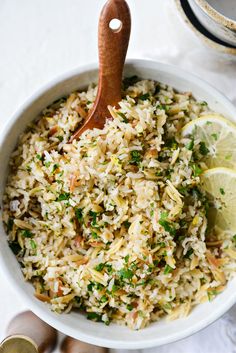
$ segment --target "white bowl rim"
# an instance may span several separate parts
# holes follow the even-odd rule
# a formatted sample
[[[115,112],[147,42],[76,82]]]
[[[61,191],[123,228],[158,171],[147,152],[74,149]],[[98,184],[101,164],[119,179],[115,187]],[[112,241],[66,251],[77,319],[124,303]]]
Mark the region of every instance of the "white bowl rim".
[[[215,9],[205,0],[194,0],[199,7],[212,19],[216,22],[220,24],[225,26],[226,28],[236,30],[236,21],[224,15]]]
[[[28,295],[22,288],[15,283],[11,272],[8,268],[7,263],[1,255],[1,248],[0,250],[0,268],[2,273],[6,278],[13,289],[17,289],[17,293],[24,301],[32,312],[33,312],[44,321],[61,332],[69,336],[74,337],[82,341],[103,347],[118,349],[142,349],[156,347],[183,339],[203,329],[214,322],[230,309],[236,302],[236,297],[231,297],[225,304],[220,306],[217,310],[213,312],[207,317],[184,330],[182,332],[172,333],[162,339],[158,338],[154,338],[137,342],[134,340],[128,342],[121,339],[114,341],[108,337],[104,338],[96,338],[88,333],[83,333],[74,328],[70,328],[65,324],[58,320],[56,315],[52,318],[46,308],[42,310],[33,297]],[[45,84],[26,100],[26,101],[13,115],[5,125],[0,135],[0,150],[2,150],[4,140],[8,133],[11,129],[15,122],[30,105],[32,105],[37,98],[60,82],[73,77],[73,76],[98,69],[98,63],[91,63],[74,69],[56,77],[56,78]],[[208,91],[211,91],[216,97],[220,97],[221,101],[231,109],[236,114],[236,109],[232,103],[221,93],[211,85],[197,76],[189,73],[181,68],[178,68],[178,75],[176,72],[176,66],[158,62],[158,61],[143,59],[127,59],[126,64],[142,65],[142,68],[159,65],[160,71],[167,72],[179,78],[184,77],[189,81],[193,81]]]

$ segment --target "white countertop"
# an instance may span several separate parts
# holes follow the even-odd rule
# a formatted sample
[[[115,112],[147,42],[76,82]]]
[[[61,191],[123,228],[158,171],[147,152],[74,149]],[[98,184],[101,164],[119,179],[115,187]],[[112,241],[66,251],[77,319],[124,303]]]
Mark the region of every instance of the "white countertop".
[[[0,0],[0,129],[11,115],[25,100],[29,96],[45,83],[60,74],[83,64],[97,60],[97,25],[99,12],[106,0]],[[173,0],[127,0],[130,6],[133,20],[131,39],[128,56],[134,58],[150,58],[175,64],[180,66],[202,77],[227,95],[236,105],[236,93],[235,89],[236,75],[236,63],[227,58],[219,56],[205,48],[199,40],[186,26],[178,14]],[[145,352],[165,353],[169,352],[182,353],[231,353],[236,352],[236,306],[222,318],[203,331],[177,343],[166,346],[146,350]],[[27,308],[10,286],[0,270],[0,341],[4,336],[4,331],[9,320],[18,312]]]

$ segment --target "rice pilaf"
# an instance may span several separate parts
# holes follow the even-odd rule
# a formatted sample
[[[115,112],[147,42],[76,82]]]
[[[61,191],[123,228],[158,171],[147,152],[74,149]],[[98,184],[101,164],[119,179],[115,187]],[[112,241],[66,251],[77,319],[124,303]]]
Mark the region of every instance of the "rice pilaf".
[[[55,312],[68,312],[74,307],[86,312],[87,318],[108,324],[112,321],[127,325],[133,329],[139,329],[163,317],[174,319],[188,315],[195,305],[212,299],[224,289],[225,284],[235,270],[236,253],[231,234],[207,234],[207,219],[208,201],[200,186],[200,174],[206,167],[204,163],[204,147],[201,142],[181,137],[180,130],[189,121],[209,112],[206,102],[197,102],[189,92],[180,93],[168,86],[149,80],[139,80],[133,77],[124,81],[123,98],[118,108],[108,107],[113,119],[108,119],[103,130],[86,131],[79,140],[69,144],[69,138],[91,109],[96,96],[97,86],[91,86],[85,92],[75,92],[51,105],[27,129],[21,136],[10,162],[10,172],[5,192],[3,217],[9,238],[9,243],[21,264],[25,279],[33,283],[36,297],[50,304]],[[198,153],[193,152],[193,143],[199,145]],[[230,255],[227,251],[235,252]]]

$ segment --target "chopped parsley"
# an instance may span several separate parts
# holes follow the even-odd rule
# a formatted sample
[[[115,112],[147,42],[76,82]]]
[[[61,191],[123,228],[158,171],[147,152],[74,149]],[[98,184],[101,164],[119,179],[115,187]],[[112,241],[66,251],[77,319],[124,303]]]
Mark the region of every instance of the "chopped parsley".
[[[128,263],[129,259],[129,255],[126,255],[124,259],[126,264]]]
[[[112,286],[112,293],[116,292],[119,288],[119,286],[115,284]]]
[[[49,168],[51,164],[51,162],[49,161],[45,161],[44,163],[45,167]]]
[[[23,237],[28,238],[32,238],[34,236],[32,232],[31,232],[27,229],[23,230],[21,230],[21,233]]]
[[[36,156],[37,159],[42,161],[43,159],[42,155],[38,154]]]
[[[92,238],[94,239],[98,239],[98,236],[96,232],[92,231],[91,234]]]
[[[165,303],[167,304],[164,304],[163,308],[166,310],[171,310],[172,309],[172,305],[169,303]]]
[[[236,233],[233,237],[233,239],[236,245]]]
[[[186,196],[188,192],[188,188],[186,187],[180,186],[182,187],[178,188],[178,191],[182,194]]]
[[[105,265],[105,263],[102,263],[98,264],[95,268],[96,271],[100,272],[104,269]]]
[[[201,141],[200,143],[199,150],[202,155],[207,155],[209,152],[209,150],[206,146],[205,142]]]
[[[32,239],[30,241],[31,248],[34,250],[38,247],[37,246],[36,242]]]
[[[56,200],[57,201],[62,201],[69,200],[70,196],[70,193],[64,193],[60,194]]]
[[[141,95],[137,98],[139,99],[143,101],[144,101],[150,98],[150,97],[149,93],[147,93],[142,95]]]
[[[160,242],[156,244],[158,245],[156,246],[159,246],[161,248],[167,247],[166,246],[165,242]]]
[[[91,210],[90,209],[89,214],[92,218],[92,220],[91,224],[94,228],[97,224],[97,217],[98,213]]]
[[[166,265],[164,269],[164,275],[166,275],[172,272],[173,270],[173,268],[167,264]]]
[[[58,139],[61,143],[63,140],[63,136],[57,136]]]
[[[113,270],[112,265],[110,264],[105,264],[105,269],[109,275],[110,274],[114,271]]]
[[[97,282],[90,282],[87,287],[88,291],[93,291],[93,287],[95,290],[101,290],[105,287],[103,285]]]
[[[119,277],[121,277],[121,279],[126,279],[131,280],[134,274],[133,273],[130,269],[122,268],[124,269],[122,269],[119,271],[118,272]]]
[[[137,150],[134,150],[130,152],[131,157],[130,164],[137,165],[137,167],[140,163],[142,159],[141,152]]]
[[[80,224],[81,223],[83,222],[83,217],[82,208],[75,208],[75,214],[76,218]]]
[[[214,133],[210,135],[214,138],[215,141],[219,140],[218,139],[218,134]]]
[[[126,307],[128,311],[132,311],[133,309],[133,305],[131,304],[127,304]]]
[[[210,301],[218,294],[220,293],[218,291],[213,289],[214,290],[210,290],[207,292],[208,296],[208,300]]]
[[[156,109],[165,110],[163,111],[168,112],[170,108],[170,106],[168,105],[162,104],[158,104],[156,107]]]
[[[108,299],[106,295],[103,295],[100,300],[101,303],[104,303],[108,301]]]
[[[117,112],[117,113],[121,118],[122,116],[123,122],[128,123],[129,121],[126,117],[124,113],[120,112]]]
[[[124,225],[126,229],[130,229],[129,228],[131,224],[130,222],[126,220],[126,221],[123,222],[123,226]]]
[[[225,192],[223,188],[220,188],[219,190],[221,194],[221,195],[225,195]]]
[[[90,291],[94,290],[93,289],[94,284],[95,283],[91,282],[87,285],[87,290]]]
[[[87,319],[90,320],[98,322],[101,322],[102,321],[101,316],[102,315],[92,312],[88,313],[87,314]]]
[[[200,175],[200,173],[201,175],[203,171],[200,167],[195,164],[193,164],[192,167],[194,177],[196,177]]]
[[[187,142],[186,148],[189,150],[193,150],[194,144],[194,139],[190,139],[192,140],[188,143]]]
[[[52,172],[53,173],[58,169],[59,165],[59,163],[58,165],[57,163],[53,165]]]
[[[164,230],[170,233],[170,235],[175,236],[176,234],[176,230],[171,224],[171,222],[169,222],[165,219],[161,217],[160,221],[159,219],[159,223],[164,229]]]
[[[151,203],[150,206],[151,207],[150,216],[153,217],[154,215],[154,203]]]
[[[192,248],[191,249],[190,248],[184,256],[185,259],[186,257],[188,260],[193,253],[194,252]]]

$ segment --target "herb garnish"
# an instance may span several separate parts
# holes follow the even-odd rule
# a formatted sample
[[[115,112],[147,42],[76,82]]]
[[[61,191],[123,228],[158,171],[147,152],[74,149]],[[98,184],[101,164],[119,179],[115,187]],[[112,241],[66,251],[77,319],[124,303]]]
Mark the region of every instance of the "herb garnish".
[[[92,218],[92,220],[91,224],[94,228],[97,224],[97,217],[98,213],[91,210],[90,209],[89,214]]]
[[[207,155],[209,152],[209,150],[206,146],[205,142],[200,142],[199,150],[202,155]]]
[[[121,118],[122,116],[123,122],[127,123],[130,121],[126,118],[125,114],[124,114],[121,112],[117,112],[117,113]]]
[[[166,275],[172,272],[173,270],[173,268],[167,264],[166,265],[164,269],[164,275]]]
[[[219,190],[221,194],[221,195],[225,195],[225,192],[223,188],[220,188]]]
[[[162,212],[164,213],[161,213],[161,217],[158,223],[164,228],[164,230],[170,233],[170,235],[175,236],[176,232],[176,230],[171,224],[171,223],[166,220],[167,216],[167,213],[166,212]]]
[[[188,143],[187,142],[186,148],[189,150],[193,150],[194,144],[194,139],[190,139],[192,140]]]
[[[149,93],[147,93],[142,95],[141,95],[137,98],[139,99],[143,101],[144,101],[150,98],[150,97]]]
[[[121,277],[121,279],[126,279],[131,280],[134,274],[133,273],[130,269],[122,268],[124,269],[121,269],[118,273],[119,277]]]
[[[126,221],[123,222],[124,227],[127,229],[129,229],[129,228],[131,224],[130,222],[126,220]]]
[[[218,134],[214,133],[210,135],[214,138],[215,141],[219,140],[218,139]]]
[[[64,193],[60,194],[56,200],[57,201],[62,201],[69,200],[70,196],[70,193]]]
[[[141,152],[137,150],[134,150],[130,152],[131,157],[130,164],[136,165],[138,166],[141,161]]]
[[[127,304],[126,307],[128,311],[132,311],[133,309],[133,305],[131,304]]]
[[[30,241],[31,248],[34,250],[38,247],[37,246],[36,242],[32,239]]]
[[[32,238],[34,236],[32,232],[31,232],[27,229],[23,230],[21,230],[21,233],[23,237],[28,238]]]
[[[195,164],[193,164],[192,167],[194,177],[196,177],[200,175],[200,173],[201,175],[203,171],[200,167]]]
[[[81,223],[83,222],[83,217],[82,208],[75,208],[75,214],[76,218],[80,224]]]
[[[102,321],[101,316],[102,315],[92,312],[88,313],[87,314],[87,319],[90,320],[98,322],[101,322]]]
[[[95,268],[96,271],[100,272],[104,269],[105,265],[105,263],[102,263],[98,264]]]

